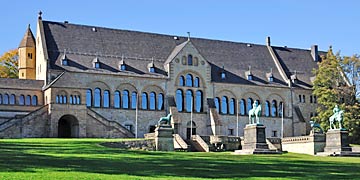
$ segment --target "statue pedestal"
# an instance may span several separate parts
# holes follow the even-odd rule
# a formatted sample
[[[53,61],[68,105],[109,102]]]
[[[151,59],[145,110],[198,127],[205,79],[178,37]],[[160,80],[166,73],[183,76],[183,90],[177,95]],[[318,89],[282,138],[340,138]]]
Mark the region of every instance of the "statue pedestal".
[[[326,134],[326,144],[324,150],[324,152],[318,153],[317,154],[317,155],[324,156],[360,156],[360,153],[358,152],[352,152],[352,148],[349,146],[348,137],[348,131],[344,130],[336,129],[331,129],[333,130],[328,130],[328,132]]]
[[[174,151],[174,147],[173,132],[173,128],[170,126],[172,125],[161,125],[155,128],[155,139],[156,151]]]
[[[275,154],[282,153],[275,150],[273,150],[269,149],[268,145],[266,142],[265,126],[260,124],[248,124],[244,129],[244,145],[241,150],[237,150],[233,153],[236,154]]]

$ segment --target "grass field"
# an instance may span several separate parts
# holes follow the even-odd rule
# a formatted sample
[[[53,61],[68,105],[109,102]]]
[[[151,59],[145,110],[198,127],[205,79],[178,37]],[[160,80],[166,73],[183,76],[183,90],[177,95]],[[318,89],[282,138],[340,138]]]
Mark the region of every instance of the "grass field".
[[[360,158],[338,157],[318,157],[288,153],[280,155],[251,155],[247,156],[231,155],[230,152],[217,153],[165,152],[132,151],[103,147],[98,144],[107,141],[122,141],[113,139],[0,139],[0,179],[44,179],[48,180],[57,179],[153,179],[157,178],[168,179],[206,179],[213,178],[234,179],[238,178],[261,179],[278,179],[282,178],[287,179],[353,179],[360,178]]]

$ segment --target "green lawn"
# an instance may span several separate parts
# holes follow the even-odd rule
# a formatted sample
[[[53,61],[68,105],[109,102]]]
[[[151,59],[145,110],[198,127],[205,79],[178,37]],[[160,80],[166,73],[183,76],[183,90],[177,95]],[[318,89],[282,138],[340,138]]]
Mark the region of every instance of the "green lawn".
[[[288,153],[281,155],[252,155],[246,156],[232,155],[228,152],[218,153],[168,152],[131,151],[104,147],[97,144],[107,141],[121,141],[112,139],[0,139],[0,179],[44,179],[48,180],[57,179],[153,179],[157,178],[170,179],[205,179],[214,178],[233,179],[238,178],[261,179],[276,179],[280,178],[289,179],[353,179],[360,178],[360,158],[338,157],[318,157]]]

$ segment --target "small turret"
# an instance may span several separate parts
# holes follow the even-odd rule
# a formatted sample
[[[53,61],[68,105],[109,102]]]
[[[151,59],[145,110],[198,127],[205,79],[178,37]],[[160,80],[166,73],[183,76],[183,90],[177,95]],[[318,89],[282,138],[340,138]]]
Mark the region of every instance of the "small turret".
[[[35,39],[29,25],[25,34],[23,38],[20,43],[18,50],[19,60],[19,78],[22,79],[36,79],[36,59],[35,54],[36,56],[36,50]]]

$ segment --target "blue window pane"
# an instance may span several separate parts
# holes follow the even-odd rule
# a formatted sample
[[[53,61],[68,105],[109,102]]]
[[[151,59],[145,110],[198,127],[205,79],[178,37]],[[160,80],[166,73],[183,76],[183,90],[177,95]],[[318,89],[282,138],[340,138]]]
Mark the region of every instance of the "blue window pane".
[[[38,104],[38,100],[36,95],[35,94],[32,98],[32,104],[33,106],[37,106]]]
[[[25,96],[24,95],[20,95],[19,100],[19,105],[24,105],[25,103]]]
[[[137,92],[132,92],[131,107],[132,109],[136,109],[137,105]]]
[[[63,98],[63,103],[66,104],[67,104],[67,98],[66,94]]]
[[[63,104],[63,96],[61,94],[59,97],[59,104]]]
[[[69,99],[69,104],[73,104],[73,96],[71,94]],[[75,101],[74,101],[75,102]],[[74,103],[75,104],[75,103]]]
[[[124,90],[123,93],[123,97],[122,98],[123,102],[123,106],[121,106],[125,109],[128,109],[129,107],[129,91],[128,90]]]
[[[191,74],[187,74],[186,77],[186,86],[191,87],[193,86],[193,76]]]
[[[157,109],[159,110],[163,110],[164,105],[163,104],[164,102],[163,98],[163,94],[161,92],[158,96],[158,100]]]
[[[77,99],[76,104],[81,104],[81,97],[79,96],[77,96]]]
[[[228,100],[226,96],[223,96],[221,100],[221,113],[223,114],[227,114],[228,112]]]
[[[108,108],[110,105],[110,94],[109,90],[105,90],[104,92],[103,103],[103,107]]]
[[[120,92],[119,91],[115,91],[114,94],[114,107],[116,108],[120,108],[120,101],[121,103],[120,98]]]
[[[202,92],[198,90],[197,92],[196,90],[196,101],[195,99],[196,104],[195,108],[196,112],[202,112]]]
[[[188,65],[193,65],[193,59],[192,55],[188,55]]]
[[[9,104],[9,95],[7,94],[5,94],[3,98],[3,104]]]
[[[179,86],[184,86],[185,84],[184,83],[185,79],[184,81],[184,76],[180,76],[179,79]]]
[[[247,80],[252,80],[253,78],[253,76],[252,75],[248,75],[247,78]]]
[[[68,64],[68,63],[67,59],[62,59],[62,65],[67,66]]]
[[[100,68],[100,63],[99,62],[95,62],[95,64],[94,64],[96,69]]]
[[[235,101],[232,97],[232,99],[230,99],[229,106],[229,114],[235,114]]]
[[[0,94],[0,104],[2,104],[3,98],[2,99],[2,94]]]
[[[126,70],[126,66],[127,65],[123,64],[120,66],[120,70],[124,70],[122,71]]]
[[[226,77],[226,76],[225,72],[222,72],[221,75],[221,79],[225,79]]]
[[[191,112],[193,107],[193,94],[191,90],[187,90],[186,93],[186,110],[187,112]]]
[[[218,112],[220,113],[220,101],[218,97],[217,96],[214,100],[215,105]]]
[[[240,113],[241,115],[245,115],[246,113],[246,109],[245,100],[243,99],[241,99],[239,103],[240,109]]]
[[[265,104],[265,116],[268,117],[270,116],[270,105],[269,101],[266,101]]]
[[[147,109],[147,103],[148,105],[147,97],[147,93],[142,93],[142,109]]]
[[[101,90],[98,88],[97,87],[94,91],[94,107],[100,107],[101,105]]]
[[[252,109],[253,99],[252,98],[248,98],[247,103],[247,109],[246,113],[248,114],[251,109]]]
[[[15,94],[11,94],[10,97],[10,99],[9,104],[14,105],[15,103]]]
[[[151,92],[150,95],[150,102],[149,106],[150,110],[155,110],[156,105],[155,107],[156,96],[154,92]]]
[[[183,111],[183,94],[182,90],[177,90],[176,93],[176,105],[179,112]]]
[[[26,96],[25,105],[30,105],[31,101],[31,96],[29,95]]]
[[[280,102],[279,105],[278,112],[278,116],[281,117],[282,117],[283,109],[283,102]]]
[[[196,77],[194,81],[194,87],[200,87],[200,83],[199,80],[200,82],[199,78],[200,77]]]
[[[154,73],[155,73],[155,68],[154,67],[150,67],[149,70],[149,72]]]
[[[276,100],[274,100],[272,101],[271,110],[271,115],[272,117],[276,117],[277,115],[277,104]]]
[[[90,89],[88,89],[86,93],[86,105],[87,107],[91,107],[92,105],[92,90]]]

